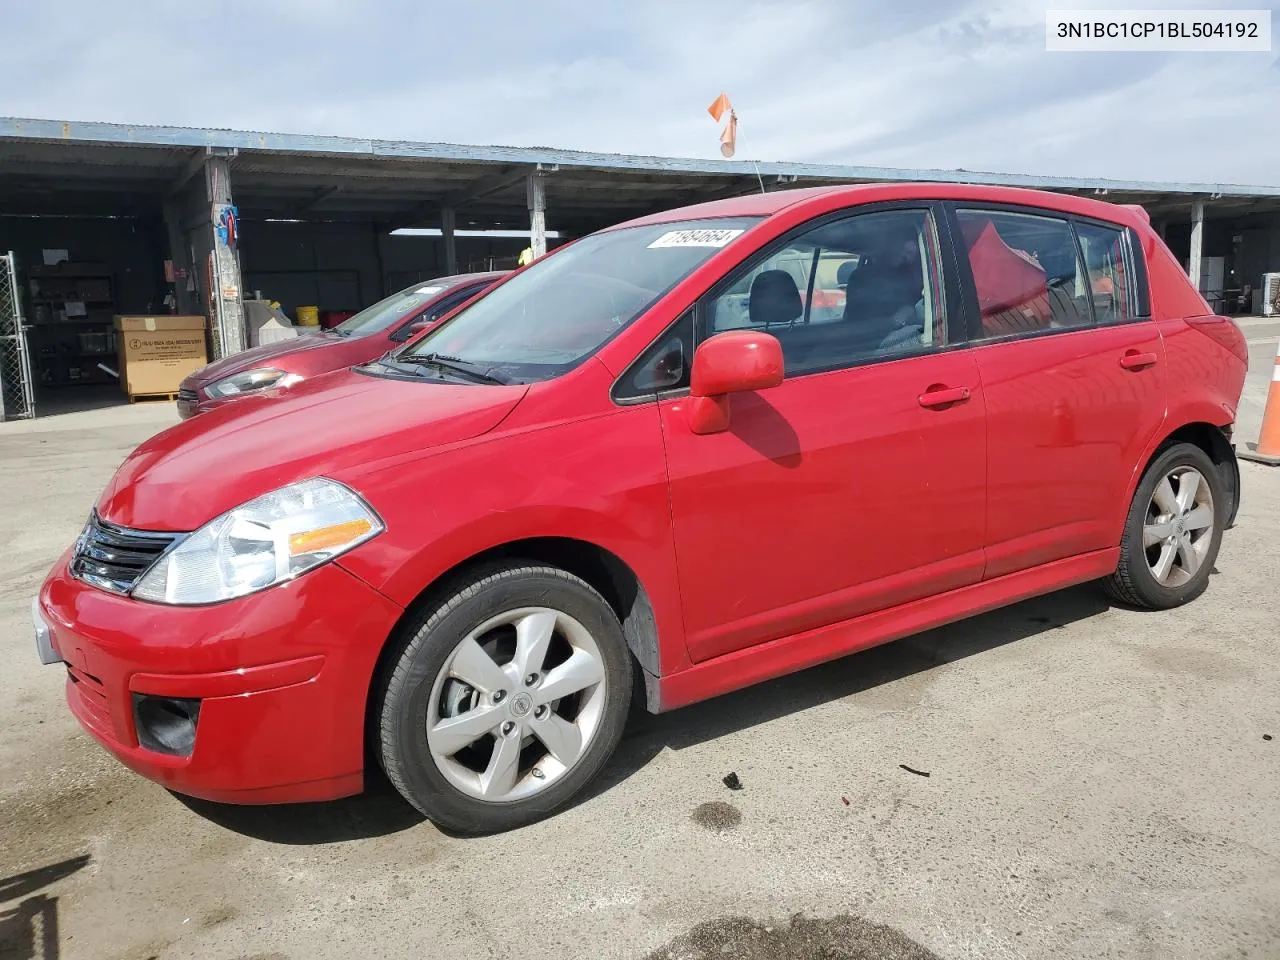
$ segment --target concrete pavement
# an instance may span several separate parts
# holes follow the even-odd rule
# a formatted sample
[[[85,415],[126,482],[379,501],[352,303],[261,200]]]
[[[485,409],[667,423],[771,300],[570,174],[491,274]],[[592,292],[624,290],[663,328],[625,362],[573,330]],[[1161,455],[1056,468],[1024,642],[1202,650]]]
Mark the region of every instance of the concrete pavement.
[[[283,808],[229,808],[179,799],[123,769],[79,731],[62,701],[63,673],[35,662],[27,605],[49,565],[77,533],[96,494],[127,450],[174,417],[169,405],[126,407],[0,429],[0,665],[0,957],[185,958],[512,957],[677,957],[1132,958],[1280,957],[1280,555],[1280,471],[1243,463],[1244,501],[1206,596],[1178,612],[1141,613],[1113,607],[1091,586],[1040,598],[666,716],[637,718],[600,784],[586,801],[547,822],[507,835],[476,840],[446,837],[386,791],[333,804]],[[733,793],[720,780],[732,770],[744,785]]]

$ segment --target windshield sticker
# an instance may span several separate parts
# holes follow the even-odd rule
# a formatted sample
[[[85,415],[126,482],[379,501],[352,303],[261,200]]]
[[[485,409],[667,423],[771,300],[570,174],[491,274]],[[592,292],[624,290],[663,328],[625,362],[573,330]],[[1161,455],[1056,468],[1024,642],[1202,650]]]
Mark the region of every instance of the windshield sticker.
[[[686,229],[667,232],[650,243],[647,248],[696,247],[705,247],[718,248],[726,246],[730,241],[743,233],[744,229]]]
[[[438,293],[444,289],[444,287],[438,286],[424,286],[426,287],[418,288],[415,292],[416,294],[431,295]]]

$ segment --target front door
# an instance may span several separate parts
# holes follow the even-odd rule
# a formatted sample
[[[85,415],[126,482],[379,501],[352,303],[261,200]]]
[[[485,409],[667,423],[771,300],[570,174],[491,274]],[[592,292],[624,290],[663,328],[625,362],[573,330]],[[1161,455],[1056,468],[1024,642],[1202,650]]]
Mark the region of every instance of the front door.
[[[783,347],[787,377],[779,388],[732,396],[728,432],[695,436],[688,427],[688,397],[660,401],[689,656],[697,661],[976,582],[983,572],[986,448],[984,403],[975,360],[953,333],[965,329],[958,315],[958,290],[944,280],[942,250],[933,214],[927,209],[888,209],[829,220],[770,247],[710,293],[697,310],[702,337],[730,329],[755,328],[777,336]]]
[[[1090,221],[996,208],[955,209],[956,232],[963,238],[971,270],[965,281],[973,312],[981,325],[971,333],[988,413],[988,578],[1119,544],[1113,518],[1141,453],[1154,438],[1164,419],[1163,343],[1146,310],[1133,268],[1133,249],[1125,230]]]

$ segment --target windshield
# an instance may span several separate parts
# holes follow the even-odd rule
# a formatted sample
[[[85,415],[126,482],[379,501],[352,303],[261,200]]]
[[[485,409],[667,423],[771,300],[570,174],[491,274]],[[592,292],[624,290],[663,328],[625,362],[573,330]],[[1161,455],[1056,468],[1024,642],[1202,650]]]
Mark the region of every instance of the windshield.
[[[383,331],[417,308],[421,307],[447,289],[448,285],[440,281],[423,281],[390,296],[368,307],[334,327],[333,332],[346,337],[360,337]]]
[[[507,379],[526,382],[556,377],[580,363],[693,270],[756,223],[756,218],[722,218],[666,223],[618,229],[590,235],[511,278],[400,354],[401,358],[438,356],[461,361]]]

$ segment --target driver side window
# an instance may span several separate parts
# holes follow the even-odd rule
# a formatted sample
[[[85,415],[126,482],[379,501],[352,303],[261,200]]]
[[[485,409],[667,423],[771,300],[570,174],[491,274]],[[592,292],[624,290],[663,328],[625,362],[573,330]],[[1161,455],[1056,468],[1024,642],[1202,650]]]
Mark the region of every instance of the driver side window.
[[[947,343],[937,231],[930,211],[911,209],[866,213],[831,221],[792,238],[741,269],[704,304],[703,329],[707,336],[733,329],[754,329],[774,335],[782,345],[787,377],[841,368],[872,360],[918,353]]]

